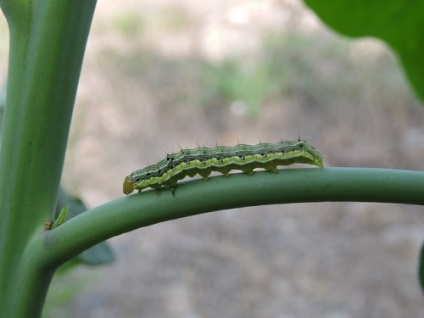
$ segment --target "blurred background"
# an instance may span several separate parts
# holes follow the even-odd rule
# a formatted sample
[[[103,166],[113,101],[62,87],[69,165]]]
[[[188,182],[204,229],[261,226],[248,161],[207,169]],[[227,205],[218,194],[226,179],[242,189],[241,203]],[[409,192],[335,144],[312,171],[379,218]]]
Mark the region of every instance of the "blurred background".
[[[157,162],[167,153],[201,145],[271,142],[302,137],[323,153],[326,166],[380,167],[424,170],[424,108],[414,96],[393,53],[382,43],[374,39],[348,40],[325,28],[301,1],[289,0],[176,1],[166,0],[103,0],[98,2],[80,82],[62,183],[68,192],[82,198],[91,208],[122,196],[122,179],[132,171]],[[47,302],[45,317],[188,317],[268,317],[277,318],[300,317],[422,317],[424,302],[418,283],[416,270],[419,248],[423,239],[424,218],[422,207],[368,203],[320,203],[270,206],[222,211],[156,225],[110,239],[118,260],[114,264],[101,267],[82,266],[68,274],[55,278]],[[0,21],[0,81],[4,81],[7,69],[8,39],[4,17]]]

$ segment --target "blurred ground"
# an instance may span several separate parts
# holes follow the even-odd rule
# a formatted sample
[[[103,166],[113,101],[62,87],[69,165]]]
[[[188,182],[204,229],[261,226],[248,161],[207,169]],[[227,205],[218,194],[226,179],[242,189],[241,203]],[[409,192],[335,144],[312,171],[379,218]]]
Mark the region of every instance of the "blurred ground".
[[[351,166],[423,169],[424,143],[424,110],[413,96],[393,55],[381,43],[369,39],[354,41],[341,38],[325,28],[297,1],[211,1],[128,0],[118,1],[99,1],[84,65],[67,156],[63,183],[70,193],[81,196],[91,207],[121,196],[122,179],[129,172],[160,160],[166,152],[201,145],[271,142],[300,137],[308,140],[324,154],[326,166]],[[259,207],[213,213],[156,225],[111,239],[118,260],[110,266],[80,269],[54,281],[45,317],[270,317],[275,318],[298,317],[422,317],[424,302],[416,276],[418,250],[423,238],[424,219],[422,207],[357,203],[323,203]],[[0,61],[6,61],[5,34],[3,26]],[[6,64],[1,63],[0,69],[4,75]]]

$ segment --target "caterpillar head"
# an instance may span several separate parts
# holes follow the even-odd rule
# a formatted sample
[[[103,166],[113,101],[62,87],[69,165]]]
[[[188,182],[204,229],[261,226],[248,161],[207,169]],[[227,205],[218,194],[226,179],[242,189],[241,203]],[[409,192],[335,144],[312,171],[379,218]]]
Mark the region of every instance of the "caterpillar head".
[[[130,177],[128,176],[126,176],[123,183],[123,191],[125,195],[131,194],[134,190],[134,186],[132,182]]]

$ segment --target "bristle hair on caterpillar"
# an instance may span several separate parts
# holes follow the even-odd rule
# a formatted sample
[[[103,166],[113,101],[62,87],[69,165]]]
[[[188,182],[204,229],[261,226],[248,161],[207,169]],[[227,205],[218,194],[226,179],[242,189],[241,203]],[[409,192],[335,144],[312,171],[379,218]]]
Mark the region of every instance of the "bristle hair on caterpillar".
[[[323,167],[323,160],[322,156],[314,147],[303,140],[298,139],[293,141],[282,141],[275,143],[260,143],[256,145],[239,144],[234,146],[199,147],[194,149],[183,149],[176,153],[169,154],[162,160],[155,164],[133,172],[125,177],[123,184],[123,192],[128,195],[135,190],[141,191],[149,187],[158,190],[163,187],[170,187],[173,193],[178,181],[187,177],[193,177],[198,174],[206,180],[212,172],[220,172],[226,176],[233,170],[238,170],[248,174],[252,174],[254,169],[261,168],[274,173],[278,173],[277,166],[285,166],[297,163],[314,165],[318,167]]]

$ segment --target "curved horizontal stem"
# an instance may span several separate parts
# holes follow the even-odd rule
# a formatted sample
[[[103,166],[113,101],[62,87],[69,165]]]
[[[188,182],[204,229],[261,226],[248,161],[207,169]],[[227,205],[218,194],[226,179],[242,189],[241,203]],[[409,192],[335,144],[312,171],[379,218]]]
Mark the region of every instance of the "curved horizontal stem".
[[[22,264],[33,264],[30,266],[23,266],[21,274],[17,279],[17,286],[26,280],[29,287],[22,291],[21,298],[28,300],[28,306],[35,305],[30,302],[39,285],[47,286],[55,268],[92,246],[109,238],[139,228],[157,223],[198,214],[232,208],[282,203],[338,201],[357,201],[414,204],[424,205],[424,172],[399,170],[360,168],[313,168],[309,169],[285,169],[276,174],[265,172],[257,172],[252,176],[244,174],[234,174],[226,178],[222,176],[211,178],[207,181],[197,180],[178,184],[174,197],[169,188],[159,192],[148,191],[115,200],[81,214],[50,231],[40,230],[40,234],[33,238],[25,250]]]
[[[177,186],[175,197],[168,188],[159,192],[148,191],[118,199],[90,210],[70,220],[56,229],[44,232],[42,240],[37,239],[32,242],[37,246],[31,247],[31,251],[38,250],[37,254],[42,256],[46,266],[58,265],[80,253],[88,247],[114,236],[142,227],[165,221],[208,212],[232,208],[282,203],[341,201],[353,201],[399,203],[424,205],[424,172],[399,170],[360,168],[316,168],[314,169],[284,169],[278,174],[258,172],[252,176],[244,174],[235,174],[228,177],[212,177],[208,181],[198,180],[182,183]]]

